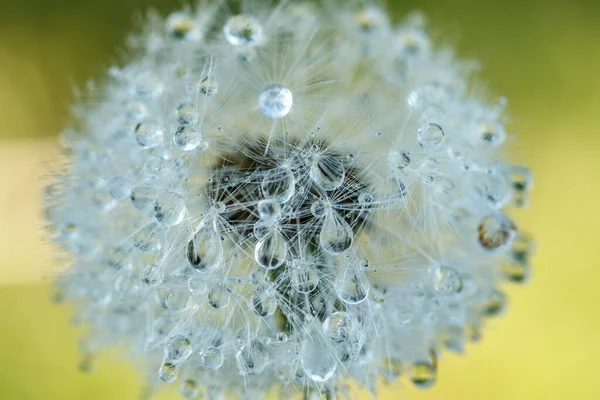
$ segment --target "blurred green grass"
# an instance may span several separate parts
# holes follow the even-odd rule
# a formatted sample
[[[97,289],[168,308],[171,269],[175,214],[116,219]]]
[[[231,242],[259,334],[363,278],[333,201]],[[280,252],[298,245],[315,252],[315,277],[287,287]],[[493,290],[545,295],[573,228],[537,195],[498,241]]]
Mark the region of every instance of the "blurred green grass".
[[[460,56],[479,60],[483,69],[474,80],[485,83],[491,94],[507,96],[514,135],[508,157],[531,165],[537,178],[530,209],[516,213],[519,224],[535,234],[539,245],[532,282],[526,287],[508,288],[512,307],[504,318],[490,322],[482,342],[468,347],[467,357],[446,356],[442,362],[438,384],[432,391],[420,392],[403,382],[384,392],[383,399],[563,399],[599,399],[600,387],[595,383],[596,363],[600,356],[599,290],[600,258],[596,250],[600,229],[600,188],[597,184],[600,165],[599,107],[600,103],[600,1],[539,0],[490,2],[470,0],[387,0],[397,18],[416,8],[428,14],[437,41],[455,46]],[[72,87],[84,85],[88,78],[102,78],[106,67],[121,59],[119,51],[136,15],[152,6],[165,13],[178,7],[181,1],[149,0],[106,0],[100,3],[65,0],[20,2],[7,0],[0,3],[0,196],[1,221],[0,282],[10,274],[31,282],[0,287],[0,356],[0,399],[136,399],[139,381],[131,365],[111,362],[107,354],[98,361],[98,372],[88,376],[77,372],[77,340],[82,330],[69,328],[70,310],[48,303],[48,287],[38,279],[54,265],[50,251],[40,252],[42,222],[38,216],[40,183],[36,177],[44,173],[39,159],[55,156],[50,143],[67,121]]]

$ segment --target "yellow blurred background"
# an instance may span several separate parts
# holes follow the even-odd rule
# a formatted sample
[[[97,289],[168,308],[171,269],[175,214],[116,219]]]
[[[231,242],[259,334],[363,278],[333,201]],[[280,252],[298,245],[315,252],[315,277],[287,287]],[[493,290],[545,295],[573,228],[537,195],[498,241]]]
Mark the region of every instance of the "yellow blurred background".
[[[457,46],[460,55],[481,60],[482,70],[475,81],[485,82],[493,94],[508,96],[514,138],[510,144],[509,158],[531,165],[536,179],[530,208],[515,214],[519,225],[534,233],[538,246],[532,282],[522,287],[506,287],[512,305],[505,317],[490,321],[480,343],[469,345],[465,356],[444,355],[435,388],[420,392],[403,380],[382,392],[382,399],[600,399],[600,383],[596,382],[600,352],[600,135],[600,0],[506,0],[495,2],[476,0],[387,0],[397,17],[414,8],[427,12],[438,41]],[[57,0],[0,0],[0,398],[5,400],[138,399],[141,381],[130,364],[105,356],[98,360],[94,374],[83,374],[77,371],[79,330],[69,326],[70,311],[49,302],[48,277],[61,266],[54,261],[51,247],[45,244],[40,213],[42,177],[51,170],[47,161],[57,160],[56,136],[66,122],[73,87],[82,86],[87,78],[99,77],[120,54],[119,50],[136,12],[151,6],[165,12],[177,8],[181,2],[161,0],[107,0],[99,1]],[[167,392],[159,398],[178,398]]]

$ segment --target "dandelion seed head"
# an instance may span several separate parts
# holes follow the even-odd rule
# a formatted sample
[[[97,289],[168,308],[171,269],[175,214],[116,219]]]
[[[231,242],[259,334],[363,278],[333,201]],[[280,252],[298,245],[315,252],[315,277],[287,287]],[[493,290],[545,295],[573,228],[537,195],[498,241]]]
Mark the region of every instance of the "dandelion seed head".
[[[244,392],[259,399],[276,390],[283,398],[348,395],[343,382],[349,378],[375,393],[379,377],[391,383],[404,373],[419,389],[434,385],[443,349],[462,352],[466,342],[480,339],[486,318],[503,312],[508,301],[500,288],[504,282],[525,282],[530,275],[531,238],[517,228],[507,209],[527,205],[532,184],[531,172],[524,166],[503,161],[503,143],[509,134],[503,120],[504,99],[492,104],[471,95],[467,82],[470,64],[456,59],[450,49],[436,47],[430,39],[424,17],[414,13],[396,25],[382,7],[357,1],[322,4],[286,2],[271,7],[247,1],[234,16],[223,4],[176,12],[164,19],[152,15],[144,31],[130,40],[136,57],[123,66],[111,68],[106,85],[90,89],[89,100],[77,105],[72,123],[62,136],[68,161],[46,192],[47,214],[54,240],[69,256],[70,270],[56,280],[57,293],[77,310],[75,320],[91,325],[82,362],[111,347],[123,348],[148,371],[149,387],[176,381],[184,398],[219,398]]]

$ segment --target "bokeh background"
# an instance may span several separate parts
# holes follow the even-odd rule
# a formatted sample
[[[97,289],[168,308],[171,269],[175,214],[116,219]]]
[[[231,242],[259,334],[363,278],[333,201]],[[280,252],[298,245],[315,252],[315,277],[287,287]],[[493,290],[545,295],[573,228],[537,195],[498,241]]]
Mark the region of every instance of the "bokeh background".
[[[527,286],[506,288],[512,302],[508,314],[489,323],[480,343],[469,345],[465,356],[445,355],[441,363],[436,387],[423,392],[402,381],[381,393],[383,399],[600,399],[599,367],[600,357],[600,80],[600,0],[505,0],[496,2],[477,0],[388,0],[396,18],[413,8],[427,12],[438,41],[456,46],[461,56],[480,59],[482,68],[475,81],[486,82],[491,93],[508,97],[514,137],[509,144],[511,160],[528,162],[537,177],[530,208],[514,214],[520,226],[535,234],[538,245],[532,281]],[[54,260],[51,247],[44,243],[43,223],[40,214],[42,180],[58,157],[56,137],[66,122],[74,87],[83,86],[88,78],[100,78],[107,67],[120,58],[120,48],[135,16],[150,6],[166,13],[182,4],[177,0],[0,0],[0,398],[8,400],[138,399],[141,380],[130,364],[107,354],[96,361],[94,374],[83,374],[76,369],[79,359],[77,340],[83,331],[69,326],[70,310],[50,303],[48,277],[60,267]],[[167,391],[160,399],[177,398]]]

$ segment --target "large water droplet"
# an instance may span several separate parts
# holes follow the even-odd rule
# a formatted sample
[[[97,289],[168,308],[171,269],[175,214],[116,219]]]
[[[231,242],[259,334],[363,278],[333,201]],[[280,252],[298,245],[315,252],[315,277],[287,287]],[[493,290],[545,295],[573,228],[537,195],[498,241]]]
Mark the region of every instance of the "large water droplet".
[[[339,298],[343,301],[349,304],[356,304],[360,303],[366,299],[370,290],[370,285],[368,279],[360,268],[356,266],[346,266],[340,270],[334,282],[334,288]]]
[[[258,100],[258,105],[263,114],[271,118],[276,119],[284,117],[291,111],[293,104],[293,96],[290,90],[278,84],[274,84],[266,87],[260,94]]]
[[[156,231],[157,227],[157,223],[151,223],[134,234],[133,238],[134,246],[139,250],[145,253],[152,253],[157,251],[161,249],[161,244],[158,239]]]
[[[336,211],[331,211],[326,212],[319,236],[319,241],[323,250],[329,254],[336,255],[342,254],[351,247],[354,236],[352,229],[349,224],[338,215]]]
[[[156,219],[165,226],[175,226],[182,222],[186,214],[187,210],[184,199],[179,194],[173,193],[162,193],[157,199],[154,206],[154,214]]]
[[[300,361],[302,369],[308,378],[316,382],[323,382],[327,381],[333,377],[337,369],[337,363],[329,343],[326,343],[319,333],[316,331],[305,334],[300,349]]]
[[[223,248],[220,237],[212,228],[205,226],[197,232],[187,245],[186,256],[188,262],[192,267],[201,272],[213,270],[220,264],[223,256]]]
[[[205,77],[200,81],[199,86],[199,90],[201,94],[208,96],[212,96],[218,93],[218,84],[214,78]]]
[[[216,309],[221,309],[226,308],[229,304],[230,298],[229,294],[229,290],[224,286],[219,285],[214,287],[209,291],[208,296],[208,302],[210,306]]]
[[[171,363],[165,363],[160,367],[159,372],[159,378],[164,382],[165,382],[169,383],[175,381],[177,378],[177,368],[175,364]]]
[[[192,400],[196,399],[200,397],[200,387],[198,383],[195,379],[190,378],[183,381],[180,388],[180,393],[184,398]]]
[[[131,191],[130,198],[134,207],[140,211],[144,211],[148,210],[153,207],[155,200],[155,190],[153,186],[147,185],[138,185]]]
[[[253,310],[258,316],[262,317],[266,317],[270,316],[274,314],[277,308],[278,304],[273,292],[272,294],[266,287],[260,287],[255,290],[251,300]]]
[[[223,30],[225,37],[229,43],[235,46],[254,46],[260,44],[263,40],[263,29],[260,23],[253,17],[244,14],[241,14],[230,17],[224,26]]]
[[[445,295],[450,295],[458,293],[462,290],[462,281],[459,273],[455,269],[443,266],[435,268],[433,272],[433,285],[435,290],[438,294]]]
[[[501,213],[497,213],[483,219],[478,228],[480,244],[485,248],[491,250],[504,246],[510,243],[516,234],[516,228],[510,219],[505,215]]]
[[[342,342],[347,340],[355,334],[358,327],[358,323],[354,317],[350,313],[343,311],[338,311],[330,315],[323,323],[323,330],[329,338],[336,342]]]
[[[264,370],[268,363],[269,357],[267,346],[261,338],[252,339],[252,340],[241,348],[236,355],[237,365],[241,375],[253,375],[258,374]]]
[[[177,129],[173,135],[173,140],[176,146],[185,151],[191,151],[196,149],[200,147],[205,149],[207,145],[202,139],[202,135],[200,131],[195,127],[191,125],[180,125]]]
[[[163,143],[163,138],[164,134],[162,129],[157,123],[151,122],[141,122],[136,125],[135,130],[135,137],[137,142],[141,147],[146,148],[153,148],[159,146]]]
[[[422,148],[426,150],[433,150],[439,147],[439,145],[443,142],[444,138],[444,133],[442,127],[439,125],[434,123],[430,123],[418,129],[417,134],[417,140]]]
[[[342,163],[334,157],[327,155],[320,155],[313,158],[311,166],[310,175],[312,179],[318,186],[327,191],[335,190],[343,184],[345,176],[345,171]]]
[[[263,195],[266,199],[273,199],[280,203],[283,203],[291,199],[295,192],[295,179],[293,174],[289,167],[276,167],[265,174],[261,184],[261,187]]]
[[[142,274],[142,282],[150,286],[156,286],[163,282],[164,274],[162,270],[159,266],[155,264],[151,264],[146,267],[145,268]]]
[[[202,353],[202,360],[203,364],[207,369],[214,370],[218,369],[222,366],[224,361],[224,357],[223,353],[219,348],[215,347],[210,347]]]
[[[302,293],[309,293],[315,290],[319,283],[319,276],[317,270],[313,266],[309,265],[297,265],[292,268],[291,273],[291,285],[297,292]]]
[[[188,281],[188,288],[191,294],[196,295],[198,296],[203,294],[207,289],[207,285],[204,280],[197,276],[192,276]]]
[[[114,177],[109,183],[109,192],[114,199],[119,200],[125,199],[131,195],[132,187],[132,183],[128,180],[122,177]]]
[[[285,261],[287,256],[288,246],[287,242],[283,235],[278,231],[274,230],[256,244],[254,257],[258,264],[267,269],[275,269],[282,265]]]
[[[271,199],[266,199],[268,200],[263,200],[259,201],[257,207],[259,215],[262,220],[266,222],[274,220],[280,217],[281,213],[281,207],[279,203],[275,200]]]
[[[437,371],[435,362],[426,361],[421,362],[417,362],[412,365],[411,372],[411,380],[415,386],[422,389],[426,389],[432,387],[435,382]]]
[[[510,198],[510,188],[508,183],[504,176],[496,172],[473,172],[473,185],[475,192],[493,208],[498,209],[502,208]]]
[[[169,361],[176,363],[186,360],[192,353],[192,347],[190,341],[186,337],[179,335],[173,337],[169,340],[165,349],[165,355]]]

